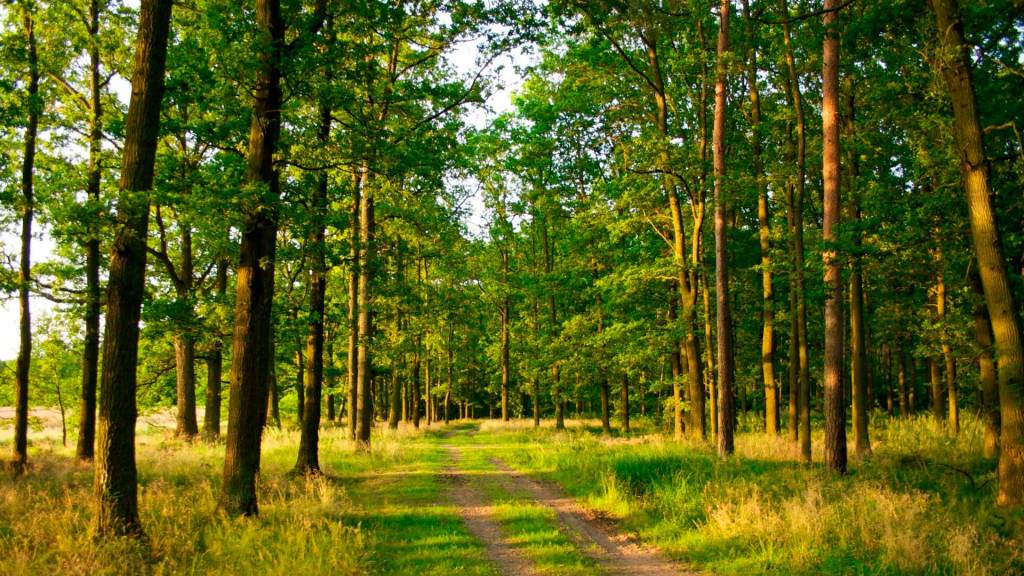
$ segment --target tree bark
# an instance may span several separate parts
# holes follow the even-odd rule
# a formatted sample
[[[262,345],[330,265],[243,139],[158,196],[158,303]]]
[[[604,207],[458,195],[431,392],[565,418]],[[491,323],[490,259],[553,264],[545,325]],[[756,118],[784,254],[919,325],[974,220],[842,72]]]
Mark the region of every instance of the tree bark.
[[[993,352],[993,342],[991,326],[985,305],[981,281],[975,269],[971,276],[971,282],[975,300],[972,310],[973,326],[978,347],[978,358],[981,386],[982,404],[981,408],[984,427],[984,454],[986,458],[997,458],[999,451],[1000,421],[999,382]]]
[[[223,344],[220,335],[216,333],[214,341],[207,357],[207,380],[203,435],[206,440],[211,441],[216,440],[220,434],[220,420],[223,356],[222,352]],[[215,285],[215,289],[219,299],[223,300],[226,294],[227,284],[228,262],[223,259],[218,261]]]
[[[734,429],[733,350],[731,306],[729,293],[727,200],[725,186],[726,171],[725,164],[725,122],[727,95],[726,91],[727,71],[725,60],[729,49],[728,44],[729,0],[722,0],[719,10],[719,30],[717,48],[718,61],[715,88],[715,103],[713,137],[714,188],[715,202],[715,260],[718,384],[718,412],[714,417],[718,418],[717,449],[719,457],[726,457],[734,452]]]
[[[24,139],[24,152],[21,169],[21,246],[18,285],[19,305],[19,351],[16,362],[16,398],[13,467],[15,474],[22,474],[27,467],[29,382],[32,348],[30,298],[31,270],[31,240],[35,205],[34,188],[34,169],[39,118],[42,107],[38,93],[40,75],[35,32],[35,18],[32,7],[26,7],[23,19],[26,42],[29,73],[26,94],[28,105],[28,115]]]
[[[780,433],[779,397],[775,378],[774,297],[772,278],[771,235],[769,200],[762,159],[760,98],[757,76],[758,67],[757,58],[757,33],[756,22],[750,13],[749,0],[743,0],[743,8],[747,26],[747,34],[753,44],[749,50],[747,69],[747,81],[751,106],[751,119],[752,139],[751,144],[752,164],[758,196],[758,225],[761,262],[762,296],[761,370],[764,384],[765,404],[765,431],[773,436]]]
[[[347,362],[347,378],[349,389],[348,429],[350,440],[355,440],[358,399],[357,395],[358,385],[358,351],[359,347],[358,300],[359,296],[360,260],[361,249],[359,241],[361,225],[360,218],[361,194],[362,185],[366,177],[366,172],[353,174],[353,193],[350,214],[351,227],[350,268],[348,294],[348,326],[349,332]]]
[[[964,41],[958,3],[954,0],[930,0],[936,17],[938,42],[949,51],[939,66],[953,104],[955,139],[960,160],[973,244],[993,333],[998,369],[1001,426],[1000,443],[998,505],[1016,508],[1024,504],[1024,343],[1018,304],[1011,289],[997,225],[989,179],[989,168],[972,79],[970,48]]]
[[[256,20],[266,43],[261,54],[257,76],[247,158],[246,184],[252,190],[241,200],[246,217],[242,235],[240,257],[236,275],[236,303],[228,429],[220,506],[229,516],[256,515],[258,511],[256,482],[260,467],[260,451],[268,380],[272,359],[267,357],[271,342],[278,203],[280,191],[279,174],[274,163],[281,127],[281,62],[285,29],[279,0],[256,0]]]
[[[305,386],[304,405],[302,410],[300,443],[295,470],[308,475],[320,473],[319,456],[319,433],[323,389],[327,275],[328,271],[325,251],[326,231],[326,219],[328,207],[328,174],[325,170],[320,172],[310,208],[311,228],[309,236],[310,257],[309,322],[307,328]],[[318,140],[325,149],[329,145],[331,129],[331,108],[324,102],[320,102],[320,122]]]
[[[785,50],[787,97],[794,111],[796,135],[795,149],[796,173],[792,179],[793,197],[790,206],[791,216],[789,220],[792,257],[792,289],[795,295],[795,313],[797,332],[797,352],[799,362],[798,409],[798,434],[802,460],[808,463],[811,459],[810,414],[810,388],[809,361],[807,345],[807,323],[804,266],[803,215],[806,175],[806,151],[805,116],[793,49],[791,45],[788,0],[780,0],[780,7],[783,14],[783,38]]]
[[[136,378],[140,313],[143,295],[149,213],[148,192],[152,189],[171,13],[172,0],[143,0],[141,4],[132,79],[132,95],[126,120],[118,208],[118,223],[110,260],[97,434],[94,483],[96,506],[96,532],[101,535],[142,534],[137,501],[137,472],[135,460]]]
[[[851,264],[849,305],[850,313],[850,337],[852,412],[855,453],[858,458],[865,458],[871,454],[869,435],[870,385],[870,373],[867,361],[867,338],[864,313],[863,279],[861,261],[861,234],[855,230],[853,242],[855,249]],[[857,188],[858,164],[855,153],[851,148],[847,170],[849,176],[850,218],[855,221],[861,221],[860,193]],[[852,139],[855,129],[855,105],[854,96],[851,92],[846,99],[846,133]]]
[[[949,429],[954,435],[958,435],[960,430],[956,388],[956,363],[949,340],[946,324],[946,309],[947,305],[946,290],[943,273],[941,269],[942,258],[941,252],[937,251],[939,270],[937,278],[936,295],[936,308],[937,318],[940,326],[941,348],[943,356],[945,380],[940,385],[945,388],[947,406],[940,406],[940,410],[946,410],[948,405],[948,423]]]
[[[372,310],[373,300],[371,290],[376,264],[376,247],[373,191],[371,186],[366,186],[362,192],[360,211],[360,241],[361,247],[358,303],[359,307],[358,324],[359,339],[356,420],[356,433],[355,438],[358,450],[369,450],[370,438],[374,420],[373,391],[373,368],[371,347],[373,335]]]
[[[99,214],[90,214],[88,221],[89,236],[86,242],[86,282],[85,335],[83,345],[79,432],[75,455],[81,460],[92,460],[94,454],[96,419],[96,395],[99,365],[100,327],[100,265]],[[88,33],[90,39],[89,56],[90,100],[88,177],[86,191],[91,213],[99,208],[102,179],[102,164],[103,112],[101,95],[102,79],[100,70],[101,62],[99,47],[99,18],[101,9],[99,0],[90,0]]]
[[[837,241],[840,216],[840,129],[838,109],[839,45],[835,0],[824,0],[826,34],[823,46],[823,101],[822,105],[823,127],[823,168],[824,202],[823,241],[826,245],[823,255],[825,270],[826,297],[825,304],[825,355],[824,378],[825,404],[825,458],[827,466],[834,472],[845,474],[847,466],[847,456],[844,391],[843,386],[844,324],[842,320],[842,281],[837,249],[834,245]]]
[[[622,433],[628,433],[631,431],[630,424],[630,409],[629,386],[629,379],[627,374],[623,374],[621,383],[620,396]]]

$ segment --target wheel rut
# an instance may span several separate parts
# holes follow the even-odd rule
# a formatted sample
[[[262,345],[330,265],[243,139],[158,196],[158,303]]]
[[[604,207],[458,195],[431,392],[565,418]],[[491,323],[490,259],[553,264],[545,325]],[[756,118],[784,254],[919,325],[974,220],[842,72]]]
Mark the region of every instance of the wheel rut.
[[[531,503],[549,508],[555,513],[560,531],[567,536],[581,553],[594,560],[602,573],[610,575],[635,576],[658,576],[681,575],[692,576],[698,573],[673,560],[655,548],[641,543],[619,530],[612,521],[600,518],[580,505],[577,500],[565,494],[560,487],[533,478],[512,468],[500,458],[491,457],[487,460],[497,471],[490,477],[507,492],[521,494]],[[471,484],[459,465],[462,460],[462,453],[459,447],[449,444],[442,444],[448,456],[448,463],[444,473],[448,484],[450,501],[458,508],[470,532],[486,545],[487,553],[502,574],[513,576],[539,573],[536,566],[521,551],[504,539],[500,525],[494,518],[487,497]],[[443,437],[450,438],[458,431],[452,430]],[[471,436],[476,430],[470,430],[466,436]]]
[[[498,523],[493,517],[492,509],[485,496],[468,481],[465,473],[457,467],[462,458],[460,450],[452,445],[442,445],[448,456],[448,463],[443,473],[447,486],[448,499],[456,507],[470,533],[484,544],[487,555],[503,576],[533,576],[541,574],[529,559],[505,538]]]

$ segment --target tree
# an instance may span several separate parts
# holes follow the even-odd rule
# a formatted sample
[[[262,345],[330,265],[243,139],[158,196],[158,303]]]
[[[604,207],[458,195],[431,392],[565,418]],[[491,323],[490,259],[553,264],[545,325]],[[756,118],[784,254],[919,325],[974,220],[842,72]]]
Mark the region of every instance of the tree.
[[[972,75],[969,47],[965,42],[959,7],[956,0],[931,0],[930,4],[936,19],[937,40],[942,51],[939,67],[953,105],[954,133],[968,210],[972,241],[993,333],[999,383],[1000,421],[999,491],[998,504],[1005,506],[1018,507],[1024,504],[1024,393],[1024,342],[1018,305],[1009,284],[1007,270],[994,211],[988,161],[983,134],[980,124]]]
[[[110,259],[100,395],[94,487],[96,502],[96,531],[101,534],[142,534],[137,501],[137,473],[135,461],[136,371],[138,360],[139,319],[143,293],[146,258],[145,241],[148,232],[149,214],[148,192],[152,189],[171,12],[172,0],[142,0],[132,79],[132,96],[126,121],[118,207],[118,225]]]
[[[270,371],[272,314],[279,189],[279,174],[274,162],[281,126],[281,61],[284,44],[285,27],[279,0],[256,0],[257,21],[264,44],[261,48],[255,90],[248,149],[244,209],[246,215],[236,275],[235,325],[232,348],[232,364],[228,430],[220,505],[227,514],[251,516],[258,513],[256,478],[259,470],[262,427],[265,417],[268,375]]]
[[[825,451],[827,464],[830,469],[841,474],[846,472],[847,458],[846,447],[845,405],[843,397],[842,372],[844,350],[842,312],[842,289],[841,270],[836,246],[827,246],[823,254],[825,269],[826,296],[825,311],[825,372],[824,376],[826,429],[825,434]],[[824,0],[826,34],[823,49],[823,99],[822,108],[824,141],[823,148],[824,213],[823,238],[824,242],[835,242],[838,235],[840,204],[840,168],[839,81],[839,43],[837,25],[837,10],[834,0]]]
[[[35,160],[41,103],[39,97],[40,71],[35,29],[35,9],[34,2],[22,7],[23,30],[25,37],[28,73],[25,102],[27,113],[21,169],[21,244],[18,281],[19,317],[19,350],[16,365],[16,399],[13,468],[16,474],[22,474],[26,468],[28,458],[27,445],[29,389],[29,377],[32,353],[31,317],[29,292],[32,275],[31,266],[31,241],[35,206],[34,183]]]
[[[734,452],[734,438],[733,369],[734,357],[729,289],[728,248],[726,215],[728,210],[726,192],[725,138],[727,53],[729,49],[728,30],[730,0],[721,0],[719,11],[719,31],[717,49],[718,58],[715,87],[715,107],[713,137],[715,216],[715,260],[718,379],[717,447],[720,458],[730,455]]]

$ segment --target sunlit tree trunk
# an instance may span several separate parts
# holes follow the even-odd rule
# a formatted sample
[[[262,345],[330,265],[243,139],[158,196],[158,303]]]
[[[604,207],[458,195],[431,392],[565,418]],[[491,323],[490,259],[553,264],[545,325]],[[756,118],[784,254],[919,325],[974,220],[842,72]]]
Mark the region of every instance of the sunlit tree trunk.
[[[369,448],[370,436],[373,426],[374,412],[372,387],[373,383],[371,347],[372,335],[372,304],[371,285],[376,266],[376,247],[374,213],[374,202],[372,186],[365,186],[362,191],[360,210],[360,267],[358,303],[358,333],[359,337],[357,379],[356,431],[355,438],[358,449],[365,450]]]
[[[974,295],[974,303],[972,307],[973,326],[978,348],[978,358],[981,386],[982,404],[981,409],[984,428],[984,454],[986,458],[996,458],[999,452],[1000,418],[999,385],[997,371],[993,354],[993,340],[989,316],[986,310],[981,282],[975,268],[971,276],[971,282]]]
[[[357,171],[353,176],[352,188],[353,192],[350,214],[350,266],[348,296],[348,328],[349,332],[347,358],[347,377],[349,394],[348,405],[348,430],[350,439],[355,441],[358,379],[358,334],[359,330],[358,319],[358,306],[360,270],[359,266],[361,249],[359,242],[361,225],[360,218],[361,192],[366,172]]]
[[[280,191],[279,174],[274,162],[281,128],[281,53],[283,49],[285,28],[279,0],[256,0],[256,21],[265,39],[257,73],[247,159],[246,183],[254,189],[254,196],[241,200],[245,216],[236,281],[235,326],[232,349],[232,367],[226,452],[220,506],[229,516],[258,514],[256,482],[260,467],[260,451],[262,436],[261,418],[267,397],[267,388],[272,359],[268,357],[273,329],[272,319],[278,209],[277,204]]]
[[[1001,426],[1000,443],[998,504],[1005,506],[1017,507],[1024,504],[1024,345],[1019,308],[1010,287],[995,216],[989,178],[989,168],[972,79],[970,47],[964,41],[963,28],[956,0],[930,0],[936,18],[938,43],[947,50],[939,66],[952,101],[954,114],[954,134],[960,158],[973,244],[992,328],[998,369]]]
[[[126,120],[118,208],[118,223],[110,259],[97,433],[94,484],[96,507],[96,531],[100,534],[142,534],[137,499],[137,472],[135,458],[136,376],[140,314],[143,294],[149,212],[148,193],[152,188],[164,79],[172,0],[143,0],[141,3],[132,78],[132,95]]]
[[[823,255],[825,270],[826,298],[825,303],[825,355],[824,378],[825,404],[825,460],[830,469],[841,474],[846,473],[847,461],[846,430],[842,372],[844,352],[842,310],[843,305],[841,271],[836,247],[827,246],[837,241],[840,212],[840,132],[838,104],[839,46],[835,0],[824,0],[826,34],[823,47],[823,101],[822,105],[823,127],[823,169],[824,203],[823,238],[826,245]]]

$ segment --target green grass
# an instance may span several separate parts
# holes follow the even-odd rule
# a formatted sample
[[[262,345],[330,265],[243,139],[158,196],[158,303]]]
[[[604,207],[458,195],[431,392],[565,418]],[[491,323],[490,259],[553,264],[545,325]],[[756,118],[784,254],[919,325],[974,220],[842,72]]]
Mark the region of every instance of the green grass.
[[[945,436],[927,418],[891,421],[876,417],[872,429],[873,457],[851,464],[850,475],[839,479],[822,468],[820,451],[811,466],[799,464],[789,441],[750,431],[737,437],[737,457],[719,461],[709,443],[667,440],[643,421],[632,436],[602,437],[592,422],[572,422],[570,431],[534,430],[530,422],[460,424],[449,437],[438,431],[375,432],[372,454],[356,454],[341,429],[327,428],[322,435],[321,459],[326,476],[312,479],[290,476],[298,440],[296,431],[269,431],[265,438],[260,493],[260,518],[227,520],[216,511],[224,446],[175,441],[166,430],[152,428],[139,435],[140,510],[148,541],[94,541],[90,534],[92,469],[73,460],[73,449],[48,440],[34,442],[30,455],[33,467],[26,478],[0,477],[0,574],[351,574],[496,575],[483,544],[474,539],[445,497],[446,443],[459,447],[469,484],[486,497],[504,538],[544,574],[598,574],[598,568],[560,528],[555,513],[502,479],[491,458],[558,483],[592,509],[619,519],[623,527],[696,569],[723,574],[1024,574],[1024,516],[995,508],[995,463],[982,458],[980,424],[967,415],[960,437]],[[0,439],[0,451],[11,447]]]
[[[815,465],[799,465],[788,440],[751,432],[737,437],[737,456],[725,462],[718,459],[709,445],[686,441],[679,443],[654,435],[639,434],[631,438],[603,438],[580,426],[559,434],[547,428],[536,433],[484,424],[491,450],[520,469],[554,480],[593,508],[622,519],[627,528],[692,566],[720,574],[1024,574],[1022,514],[995,509],[995,464],[982,458],[980,423],[967,416],[961,436],[954,438],[937,431],[929,418],[891,422],[877,418],[873,431],[874,456],[862,462],[852,462],[849,475],[839,479],[822,468],[820,451],[815,453]],[[815,449],[821,450],[821,434],[814,438]]]

